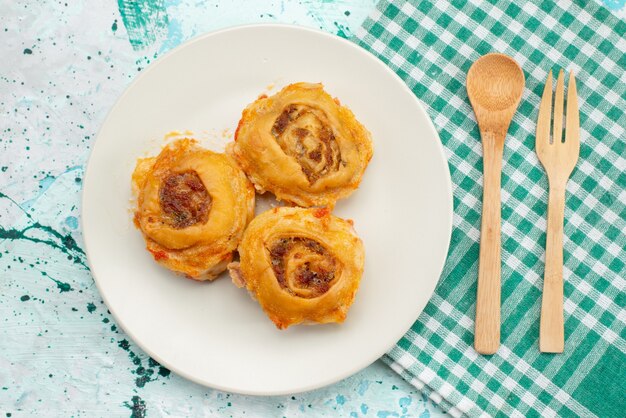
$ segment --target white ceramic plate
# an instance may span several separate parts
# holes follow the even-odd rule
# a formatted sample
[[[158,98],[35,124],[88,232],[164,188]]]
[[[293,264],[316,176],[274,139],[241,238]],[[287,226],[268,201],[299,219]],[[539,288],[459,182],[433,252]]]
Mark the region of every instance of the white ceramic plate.
[[[115,104],[99,133],[86,172],[83,196],[82,222],[89,263],[103,299],[121,327],[146,352],[173,371],[193,381],[226,391],[263,395],[287,394],[314,389],[340,380],[371,364],[395,344],[415,321],[432,294],[445,261],[451,230],[452,209],[451,184],[447,165],[437,133],[422,106],[398,76],[368,52],[336,36],[304,28],[279,25],[255,25],[229,29],[202,36],[180,46],[143,71]],[[140,233],[132,226],[130,177],[137,157],[158,153],[166,132],[192,130],[208,147],[221,150],[236,127],[243,108],[274,84],[270,94],[289,83],[298,81],[323,82],[328,92],[339,98],[373,134],[374,156],[356,193],[338,204],[334,214],[355,220],[355,227],[366,248],[366,263],[360,289],[346,321],[341,325],[297,326],[279,332],[246,291],[236,288],[225,274],[214,283],[198,283],[175,275],[157,265],[146,250]]]

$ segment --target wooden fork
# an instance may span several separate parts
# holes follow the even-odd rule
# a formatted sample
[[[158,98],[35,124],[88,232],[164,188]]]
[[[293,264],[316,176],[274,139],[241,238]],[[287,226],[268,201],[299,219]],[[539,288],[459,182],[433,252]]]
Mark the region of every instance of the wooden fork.
[[[536,134],[536,152],[547,174],[549,182],[549,192],[545,268],[540,327],[540,352],[562,353],[564,349],[563,281],[563,231],[566,183],[578,160],[580,144],[579,135],[579,114],[574,74],[570,72],[567,96],[567,110],[564,141],[562,140],[564,99],[564,74],[562,69],[558,75],[554,104],[554,112],[552,118],[552,70],[548,75],[539,110]],[[550,127],[551,117],[553,121],[552,138],[550,134]]]

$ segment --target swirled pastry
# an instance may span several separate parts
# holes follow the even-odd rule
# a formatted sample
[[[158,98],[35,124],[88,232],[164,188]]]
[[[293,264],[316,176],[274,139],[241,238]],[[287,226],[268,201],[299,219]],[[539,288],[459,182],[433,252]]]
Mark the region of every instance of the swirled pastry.
[[[364,266],[364,251],[362,243],[353,230],[351,222],[332,216],[327,208],[312,209],[281,207],[272,209],[258,216],[250,223],[239,246],[240,262],[229,264],[229,271],[235,284],[248,290],[279,329],[303,322],[318,323],[343,322],[359,286]]]
[[[260,192],[270,191],[280,200],[285,200],[304,207],[317,206],[334,206],[336,200],[347,196],[357,188],[373,153],[370,134],[357,120],[349,109],[341,105],[324,91],[322,84],[297,83],[289,85],[273,96],[259,98],[244,110],[235,135],[235,141],[229,145],[229,150]]]
[[[133,184],[137,197],[137,207],[135,213],[135,224],[143,233],[147,247],[156,261],[169,269],[197,280],[212,280],[225,269],[242,237],[245,228],[254,215],[255,194],[252,185],[230,157],[201,148],[192,139],[182,139],[167,145],[156,158],[139,159],[133,174]]]

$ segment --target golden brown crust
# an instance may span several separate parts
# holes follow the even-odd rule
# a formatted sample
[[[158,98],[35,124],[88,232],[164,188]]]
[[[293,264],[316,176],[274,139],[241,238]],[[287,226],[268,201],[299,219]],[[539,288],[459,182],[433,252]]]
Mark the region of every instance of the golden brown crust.
[[[334,216],[326,209],[310,209],[281,207],[272,209],[256,217],[249,225],[239,247],[240,263],[230,263],[229,268],[234,283],[239,287],[245,286],[278,328],[283,329],[295,324],[306,322],[320,323],[343,322],[359,286],[364,264],[364,251],[362,242],[356,235],[350,222]]]
[[[322,84],[296,83],[286,87],[272,97],[261,97],[251,104],[244,110],[235,135],[235,141],[228,149],[260,192],[271,191],[278,199],[288,201],[304,207],[317,206],[334,206],[336,200],[348,196],[357,188],[373,153],[370,134],[356,119],[349,109],[342,106],[324,91]]]
[[[132,179],[134,190],[137,196],[137,206],[134,219],[136,225],[143,233],[147,247],[157,262],[172,270],[197,280],[212,280],[223,271],[232,259],[232,255],[242,237],[244,229],[254,214],[254,189],[244,174],[230,157],[201,148],[192,139],[182,139],[167,145],[157,157],[138,160]]]

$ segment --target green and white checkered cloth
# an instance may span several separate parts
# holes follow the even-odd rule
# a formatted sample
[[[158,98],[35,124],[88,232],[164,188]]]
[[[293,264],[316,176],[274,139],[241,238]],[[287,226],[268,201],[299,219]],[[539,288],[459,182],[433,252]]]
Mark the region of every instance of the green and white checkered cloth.
[[[438,131],[448,158],[454,193],[454,227],[447,262],[434,296],[412,328],[384,358],[391,367],[453,415],[626,417],[626,72],[626,24],[594,2],[536,2],[487,1],[383,0],[355,36],[355,41],[382,59],[401,77],[424,104]],[[465,89],[465,76],[471,64],[481,56],[494,50],[514,57],[526,73],[526,89],[505,144],[502,185],[502,345],[495,356],[479,356],[472,347],[475,307],[482,191],[482,154],[479,133]],[[581,139],[580,159],[567,186],[564,233],[565,353],[558,355],[540,353],[538,347],[540,310],[544,268],[547,190],[547,179],[535,153],[535,127],[540,98],[548,70],[569,69],[576,73],[580,107]]]

